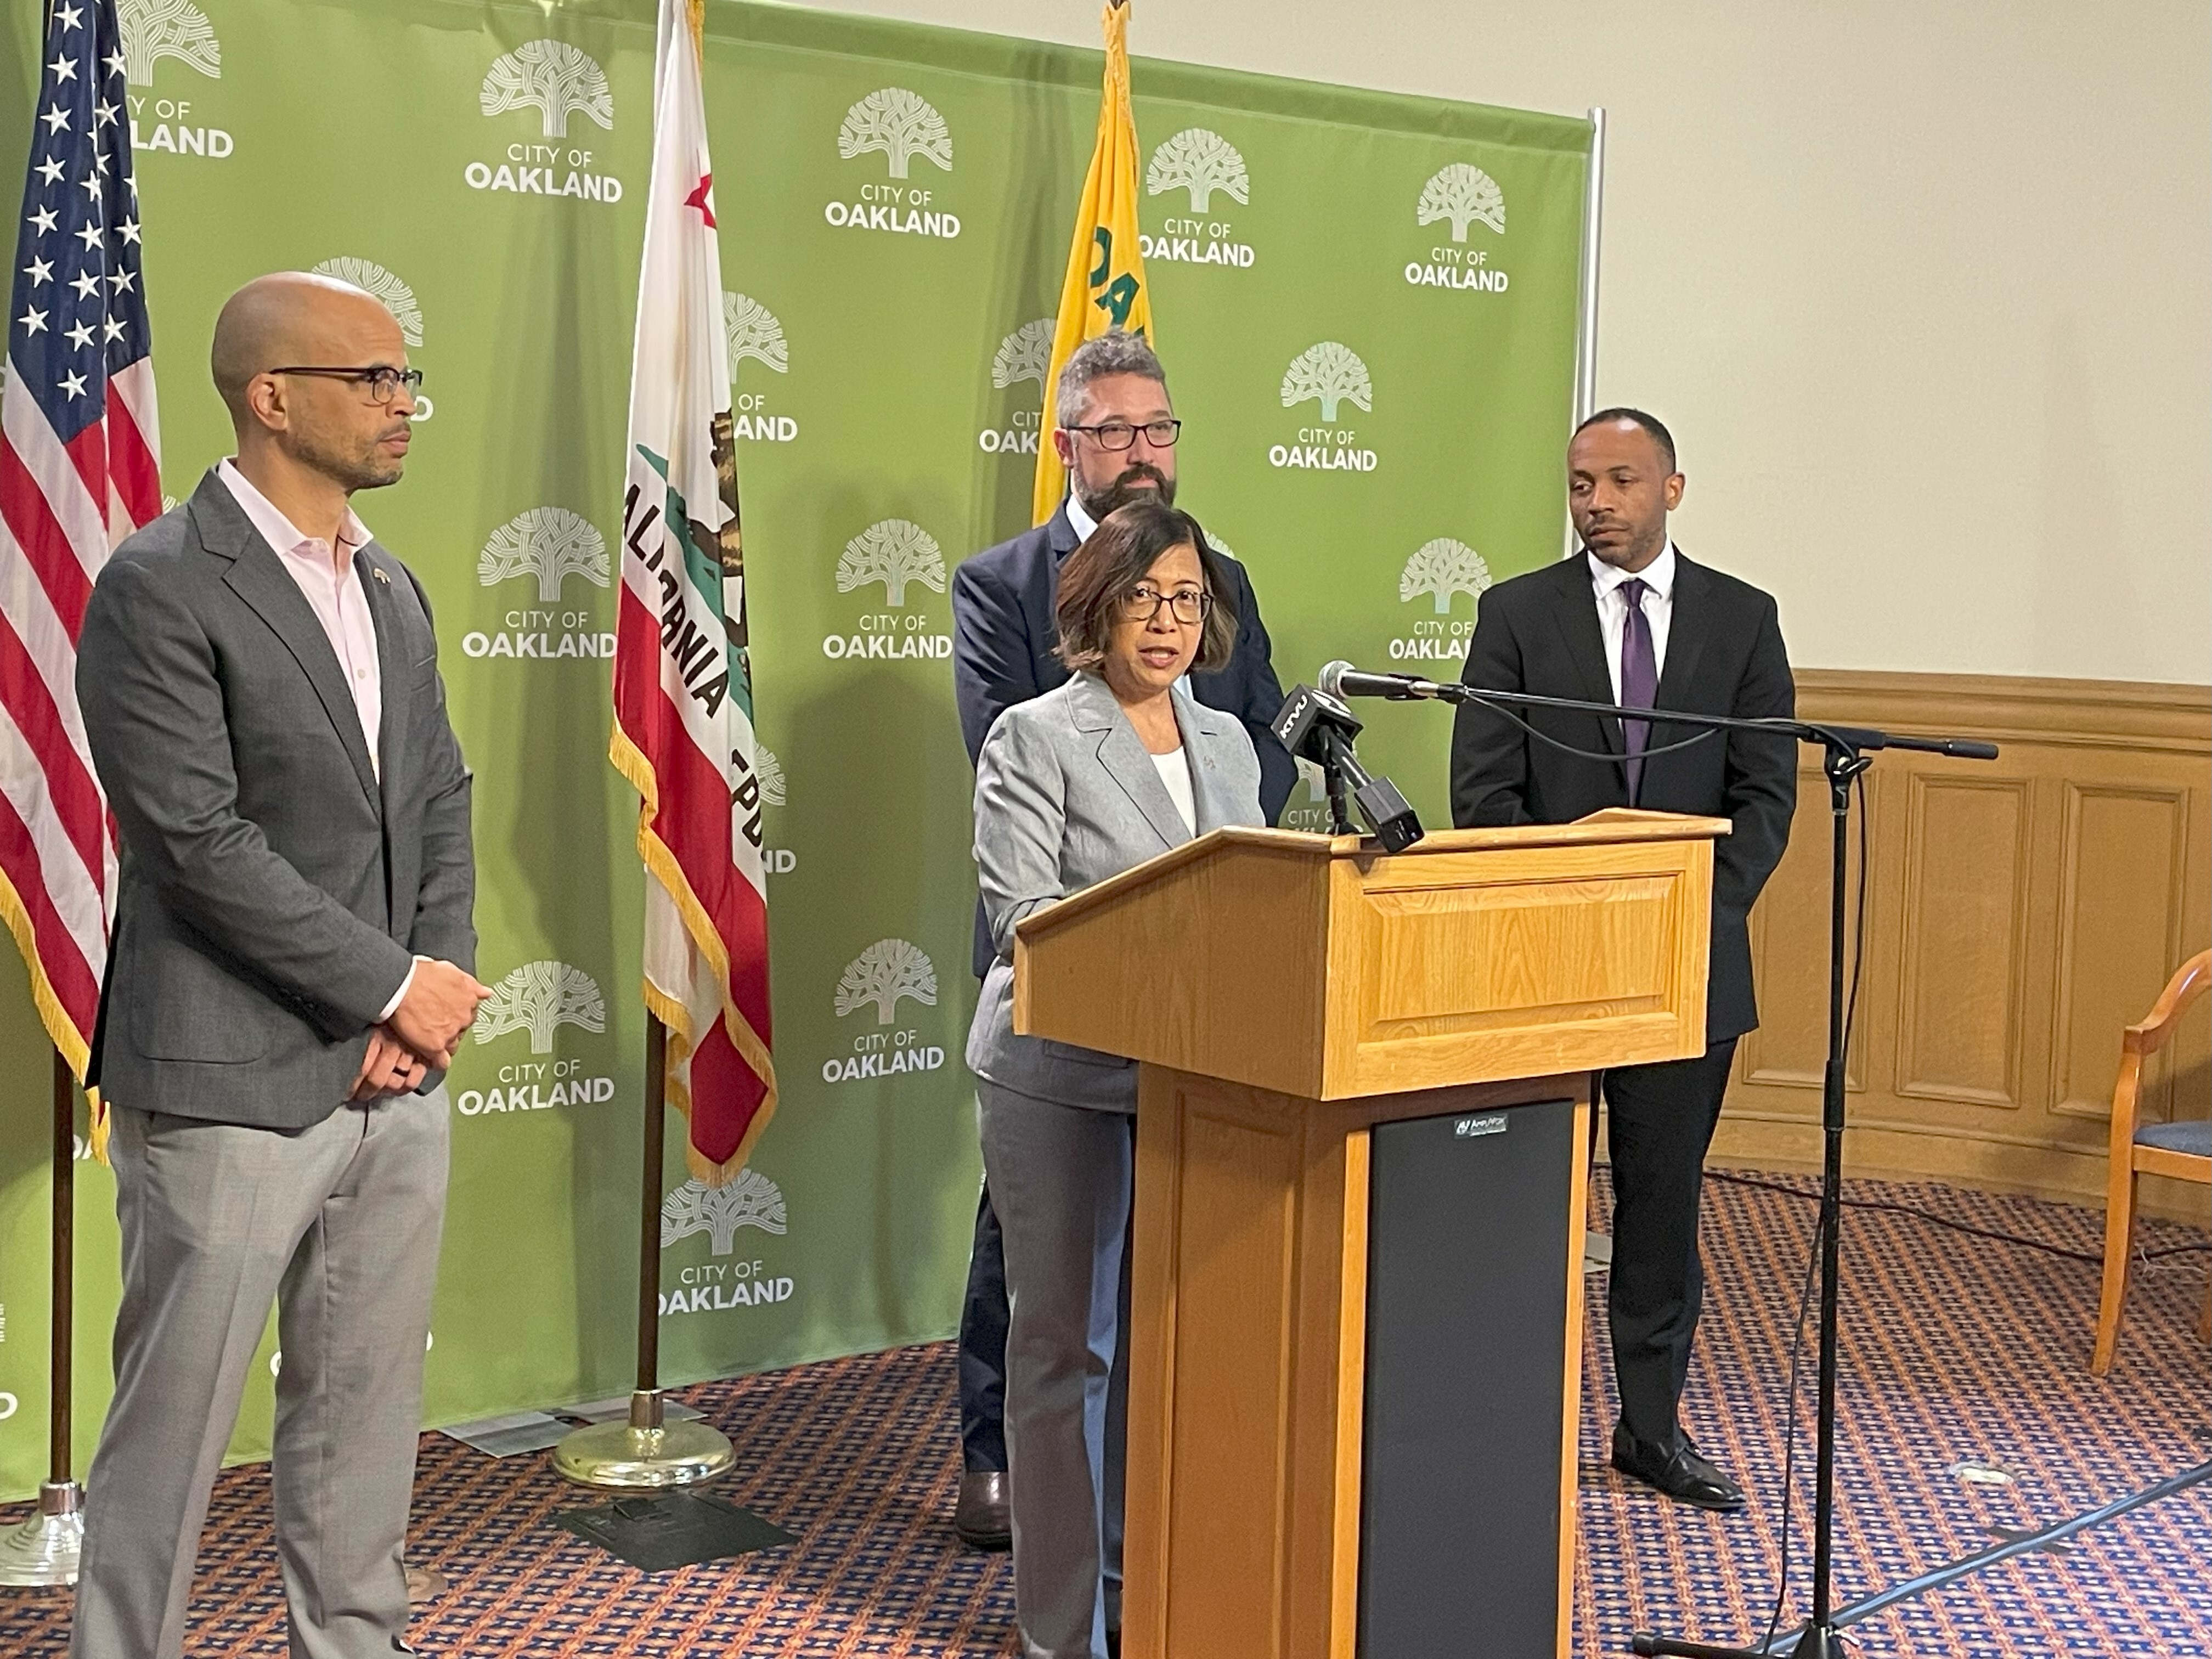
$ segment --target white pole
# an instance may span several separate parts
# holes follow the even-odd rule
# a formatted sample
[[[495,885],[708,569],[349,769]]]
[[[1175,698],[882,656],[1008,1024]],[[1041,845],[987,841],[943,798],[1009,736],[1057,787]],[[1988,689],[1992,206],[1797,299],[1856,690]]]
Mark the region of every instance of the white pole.
[[[1601,106],[1589,110],[1591,131],[1580,264],[1580,294],[1572,416],[1577,426],[1596,409],[1596,369],[1601,241],[1607,111]],[[1571,557],[1579,550],[1571,520],[1565,527],[1565,556]]]

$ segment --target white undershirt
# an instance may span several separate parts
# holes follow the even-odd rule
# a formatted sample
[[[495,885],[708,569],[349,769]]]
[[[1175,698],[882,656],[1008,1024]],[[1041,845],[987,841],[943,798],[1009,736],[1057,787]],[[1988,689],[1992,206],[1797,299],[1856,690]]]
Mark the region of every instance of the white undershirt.
[[[1675,550],[1670,538],[1657,558],[1640,572],[1630,573],[1607,564],[1586,552],[1615,702],[1621,701],[1623,649],[1626,619],[1626,599],[1620,590],[1633,575],[1646,584],[1641,603],[1651,635],[1655,670],[1663,677],[1671,623],[1672,597],[1677,568]]]
[[[1188,830],[1196,835],[1194,796],[1186,748],[1180,746],[1176,750],[1164,754],[1153,754],[1151,757],[1160,777]]]

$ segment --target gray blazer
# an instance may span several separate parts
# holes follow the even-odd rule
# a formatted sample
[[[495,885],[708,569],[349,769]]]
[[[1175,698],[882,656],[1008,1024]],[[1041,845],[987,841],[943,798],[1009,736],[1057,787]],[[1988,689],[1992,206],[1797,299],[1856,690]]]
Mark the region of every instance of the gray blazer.
[[[1055,1103],[1128,1113],[1137,1105],[1134,1062],[1089,1049],[1014,1033],[1012,1024],[1014,928],[1031,912],[1192,839],[1150,755],[1103,679],[1085,672],[1039,697],[1007,708],[995,720],[979,752],[975,802],[975,853],[982,905],[997,955],[983,981],[965,1055],[972,1071],[1001,1087]],[[1198,834],[1226,825],[1262,826],[1260,765],[1249,734],[1239,719],[1177,694],[1173,704],[1191,770]]]
[[[374,541],[356,555],[377,636],[383,701],[380,784],[336,653],[297,584],[211,469],[192,497],[122,544],[100,574],[85,615],[76,682],[94,759],[121,830],[120,884],[88,1074],[118,1105],[196,1118],[278,1128],[310,1127],[344,1103],[357,1074],[371,1027],[420,954],[474,969],[471,779],[448,720],[428,604],[410,572]]]

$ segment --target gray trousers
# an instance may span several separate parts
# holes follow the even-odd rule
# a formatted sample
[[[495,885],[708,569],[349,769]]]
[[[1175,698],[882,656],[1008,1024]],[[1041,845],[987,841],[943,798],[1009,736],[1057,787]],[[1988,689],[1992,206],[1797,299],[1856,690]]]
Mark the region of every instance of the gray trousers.
[[[121,1232],[122,1295],[114,1335],[115,1391],[87,1481],[87,1523],[71,1644],[72,1659],[179,1659],[191,1577],[209,1498],[272,1298],[277,1303],[281,1349],[272,1462],[273,1503],[294,1659],[364,1659],[402,1651],[407,1601],[402,1558],[420,1424],[422,1371],[447,1188],[449,1105],[445,1089],[343,1109],[305,1131],[270,1130],[114,1109],[111,1146]]]
[[[1125,1114],[1052,1104],[978,1081],[979,1114],[988,1187],[1002,1228],[1011,1314],[1006,1347],[1006,1429],[1010,1471],[1016,1607],[1026,1659],[1105,1659],[1105,1629],[1120,1622],[1127,1380],[1127,1258],[1132,1196],[1133,1118]]]

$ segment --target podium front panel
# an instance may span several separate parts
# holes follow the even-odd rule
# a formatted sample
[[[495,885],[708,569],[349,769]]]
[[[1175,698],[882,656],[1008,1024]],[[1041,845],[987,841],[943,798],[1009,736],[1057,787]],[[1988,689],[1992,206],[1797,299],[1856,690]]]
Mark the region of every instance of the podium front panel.
[[[1561,1458],[1569,1413],[1567,1359],[1559,1334],[1569,1327],[1571,1290],[1559,1266],[1570,1255],[1568,1192],[1576,1166],[1576,1103],[1565,1099],[1376,1125],[1371,1133],[1358,1655],[1363,1659],[1552,1659],[1560,1650]]]

